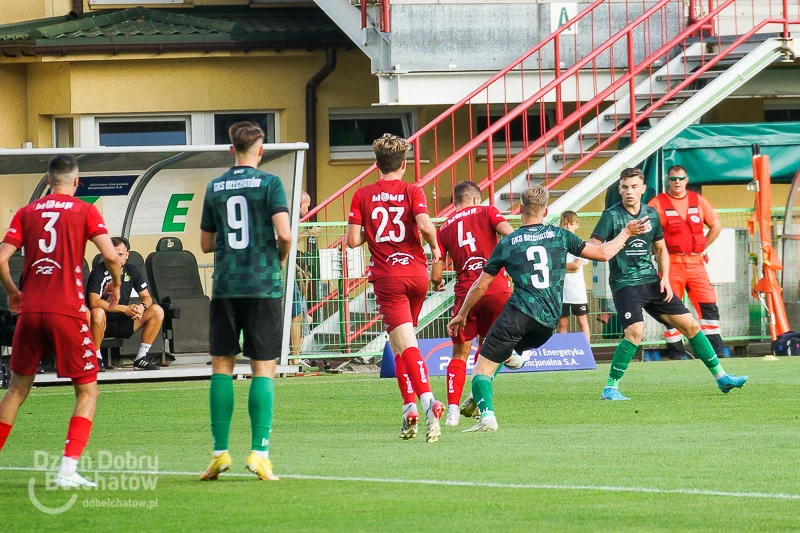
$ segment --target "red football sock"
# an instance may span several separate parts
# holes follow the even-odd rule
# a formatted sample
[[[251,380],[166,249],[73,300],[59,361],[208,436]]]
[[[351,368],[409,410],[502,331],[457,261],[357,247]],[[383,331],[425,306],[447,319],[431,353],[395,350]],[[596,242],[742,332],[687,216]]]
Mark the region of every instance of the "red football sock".
[[[415,347],[411,347],[406,349],[402,354],[403,365],[406,370],[409,379],[412,385],[414,391],[419,398],[422,394],[431,392],[428,376],[428,372],[427,367],[419,349]]]
[[[447,399],[449,405],[459,405],[466,378],[466,361],[453,358],[450,362],[447,368]]]
[[[12,425],[7,424],[0,422],[0,449],[1,451],[12,429]]]
[[[395,371],[398,384],[403,400],[404,405],[416,402],[416,396],[410,379],[404,368],[401,357],[399,355],[395,355]]]
[[[83,417],[72,416],[70,420],[64,452],[64,456],[77,460],[81,456],[90,436],[92,425],[92,421]]]

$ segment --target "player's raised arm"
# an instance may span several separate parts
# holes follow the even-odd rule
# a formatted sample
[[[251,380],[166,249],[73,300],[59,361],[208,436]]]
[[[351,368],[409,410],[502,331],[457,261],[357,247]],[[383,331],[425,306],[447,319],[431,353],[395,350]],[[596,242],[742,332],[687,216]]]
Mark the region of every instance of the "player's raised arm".
[[[624,246],[627,241],[630,237],[645,233],[646,219],[631,220],[623,230],[612,240],[601,244],[595,233],[590,242],[586,244],[580,256],[590,260],[603,261],[607,261],[615,256]]]

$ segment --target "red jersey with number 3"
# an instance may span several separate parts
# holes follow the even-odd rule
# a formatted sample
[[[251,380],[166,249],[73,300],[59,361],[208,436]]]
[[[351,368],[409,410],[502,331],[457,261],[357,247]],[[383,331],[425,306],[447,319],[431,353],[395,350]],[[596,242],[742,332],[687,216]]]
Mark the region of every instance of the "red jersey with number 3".
[[[465,296],[472,285],[482,272],[485,264],[498,242],[496,228],[499,224],[507,221],[494,206],[474,206],[462,209],[447,219],[437,231],[437,237],[442,255],[450,254],[457,276],[457,280],[454,290],[456,297]],[[490,285],[485,294],[492,294],[512,291],[505,271],[501,270]]]
[[[418,187],[399,180],[390,181],[381,179],[376,183],[357,189],[353,197],[349,217],[349,223],[361,225],[364,229],[367,243],[371,256],[369,278],[370,282],[385,277],[428,277],[426,258],[420,242],[420,235],[415,219],[418,214],[428,214],[427,202],[424,191]]]
[[[52,194],[33,202],[17,211],[3,242],[24,249],[25,257],[21,286],[21,313],[54,313],[86,319],[87,306],[84,298],[83,275],[83,264],[86,242],[99,235],[108,233],[103,219],[95,206],[68,195]]]

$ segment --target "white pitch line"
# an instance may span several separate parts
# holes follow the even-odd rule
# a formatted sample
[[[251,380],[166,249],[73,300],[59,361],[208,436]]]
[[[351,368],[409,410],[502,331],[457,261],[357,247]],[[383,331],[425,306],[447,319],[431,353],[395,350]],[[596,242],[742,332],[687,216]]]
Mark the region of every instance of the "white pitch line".
[[[294,474],[280,474],[279,477],[287,479],[389,484],[402,484],[463,487],[472,488],[493,488],[502,489],[582,491],[632,493],[668,494],[757,499],[788,500],[800,501],[800,494],[781,493],[745,492],[722,491],[691,488],[668,489],[651,487],[633,487],[602,485],[521,484],[490,482],[386,478],[332,476]],[[85,470],[84,473],[150,475],[198,477],[201,472],[130,470]],[[44,468],[0,466],[0,471],[41,472],[50,470]],[[225,472],[222,477],[252,477],[252,474],[231,472]]]
[[[105,390],[101,384],[100,392],[101,396],[106,394],[119,393],[128,393],[145,392],[162,391],[166,392],[173,391],[198,390],[206,390],[208,387],[208,382],[204,382],[201,386],[193,387],[180,387],[146,388],[115,390]],[[314,381],[313,379],[303,380],[299,378],[292,378],[284,382],[283,379],[275,381],[278,386],[293,384],[336,384],[371,381],[377,382],[379,380],[375,378],[361,378],[334,380]],[[34,389],[29,396],[34,397],[65,396],[74,396],[74,392],[71,390],[67,392],[58,392],[46,393],[41,390]]]

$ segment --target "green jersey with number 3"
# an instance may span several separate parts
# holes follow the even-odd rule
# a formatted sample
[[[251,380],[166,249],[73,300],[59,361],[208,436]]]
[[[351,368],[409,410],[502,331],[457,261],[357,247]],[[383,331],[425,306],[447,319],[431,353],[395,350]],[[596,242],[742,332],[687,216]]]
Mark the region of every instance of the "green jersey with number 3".
[[[216,232],[215,242],[216,246],[212,298],[279,298],[283,296],[280,262],[272,219],[275,214],[288,211],[284,188],[279,178],[250,167],[233,167],[223,175],[210,182],[206,189],[200,229],[207,232]]]
[[[586,244],[580,237],[562,228],[551,225],[534,224],[521,227],[501,240],[496,246],[483,271],[492,275],[497,275],[503,267],[513,280],[514,288],[508,303],[546,327],[555,329],[561,315],[562,307],[564,279],[566,274],[567,252],[579,257]]]

